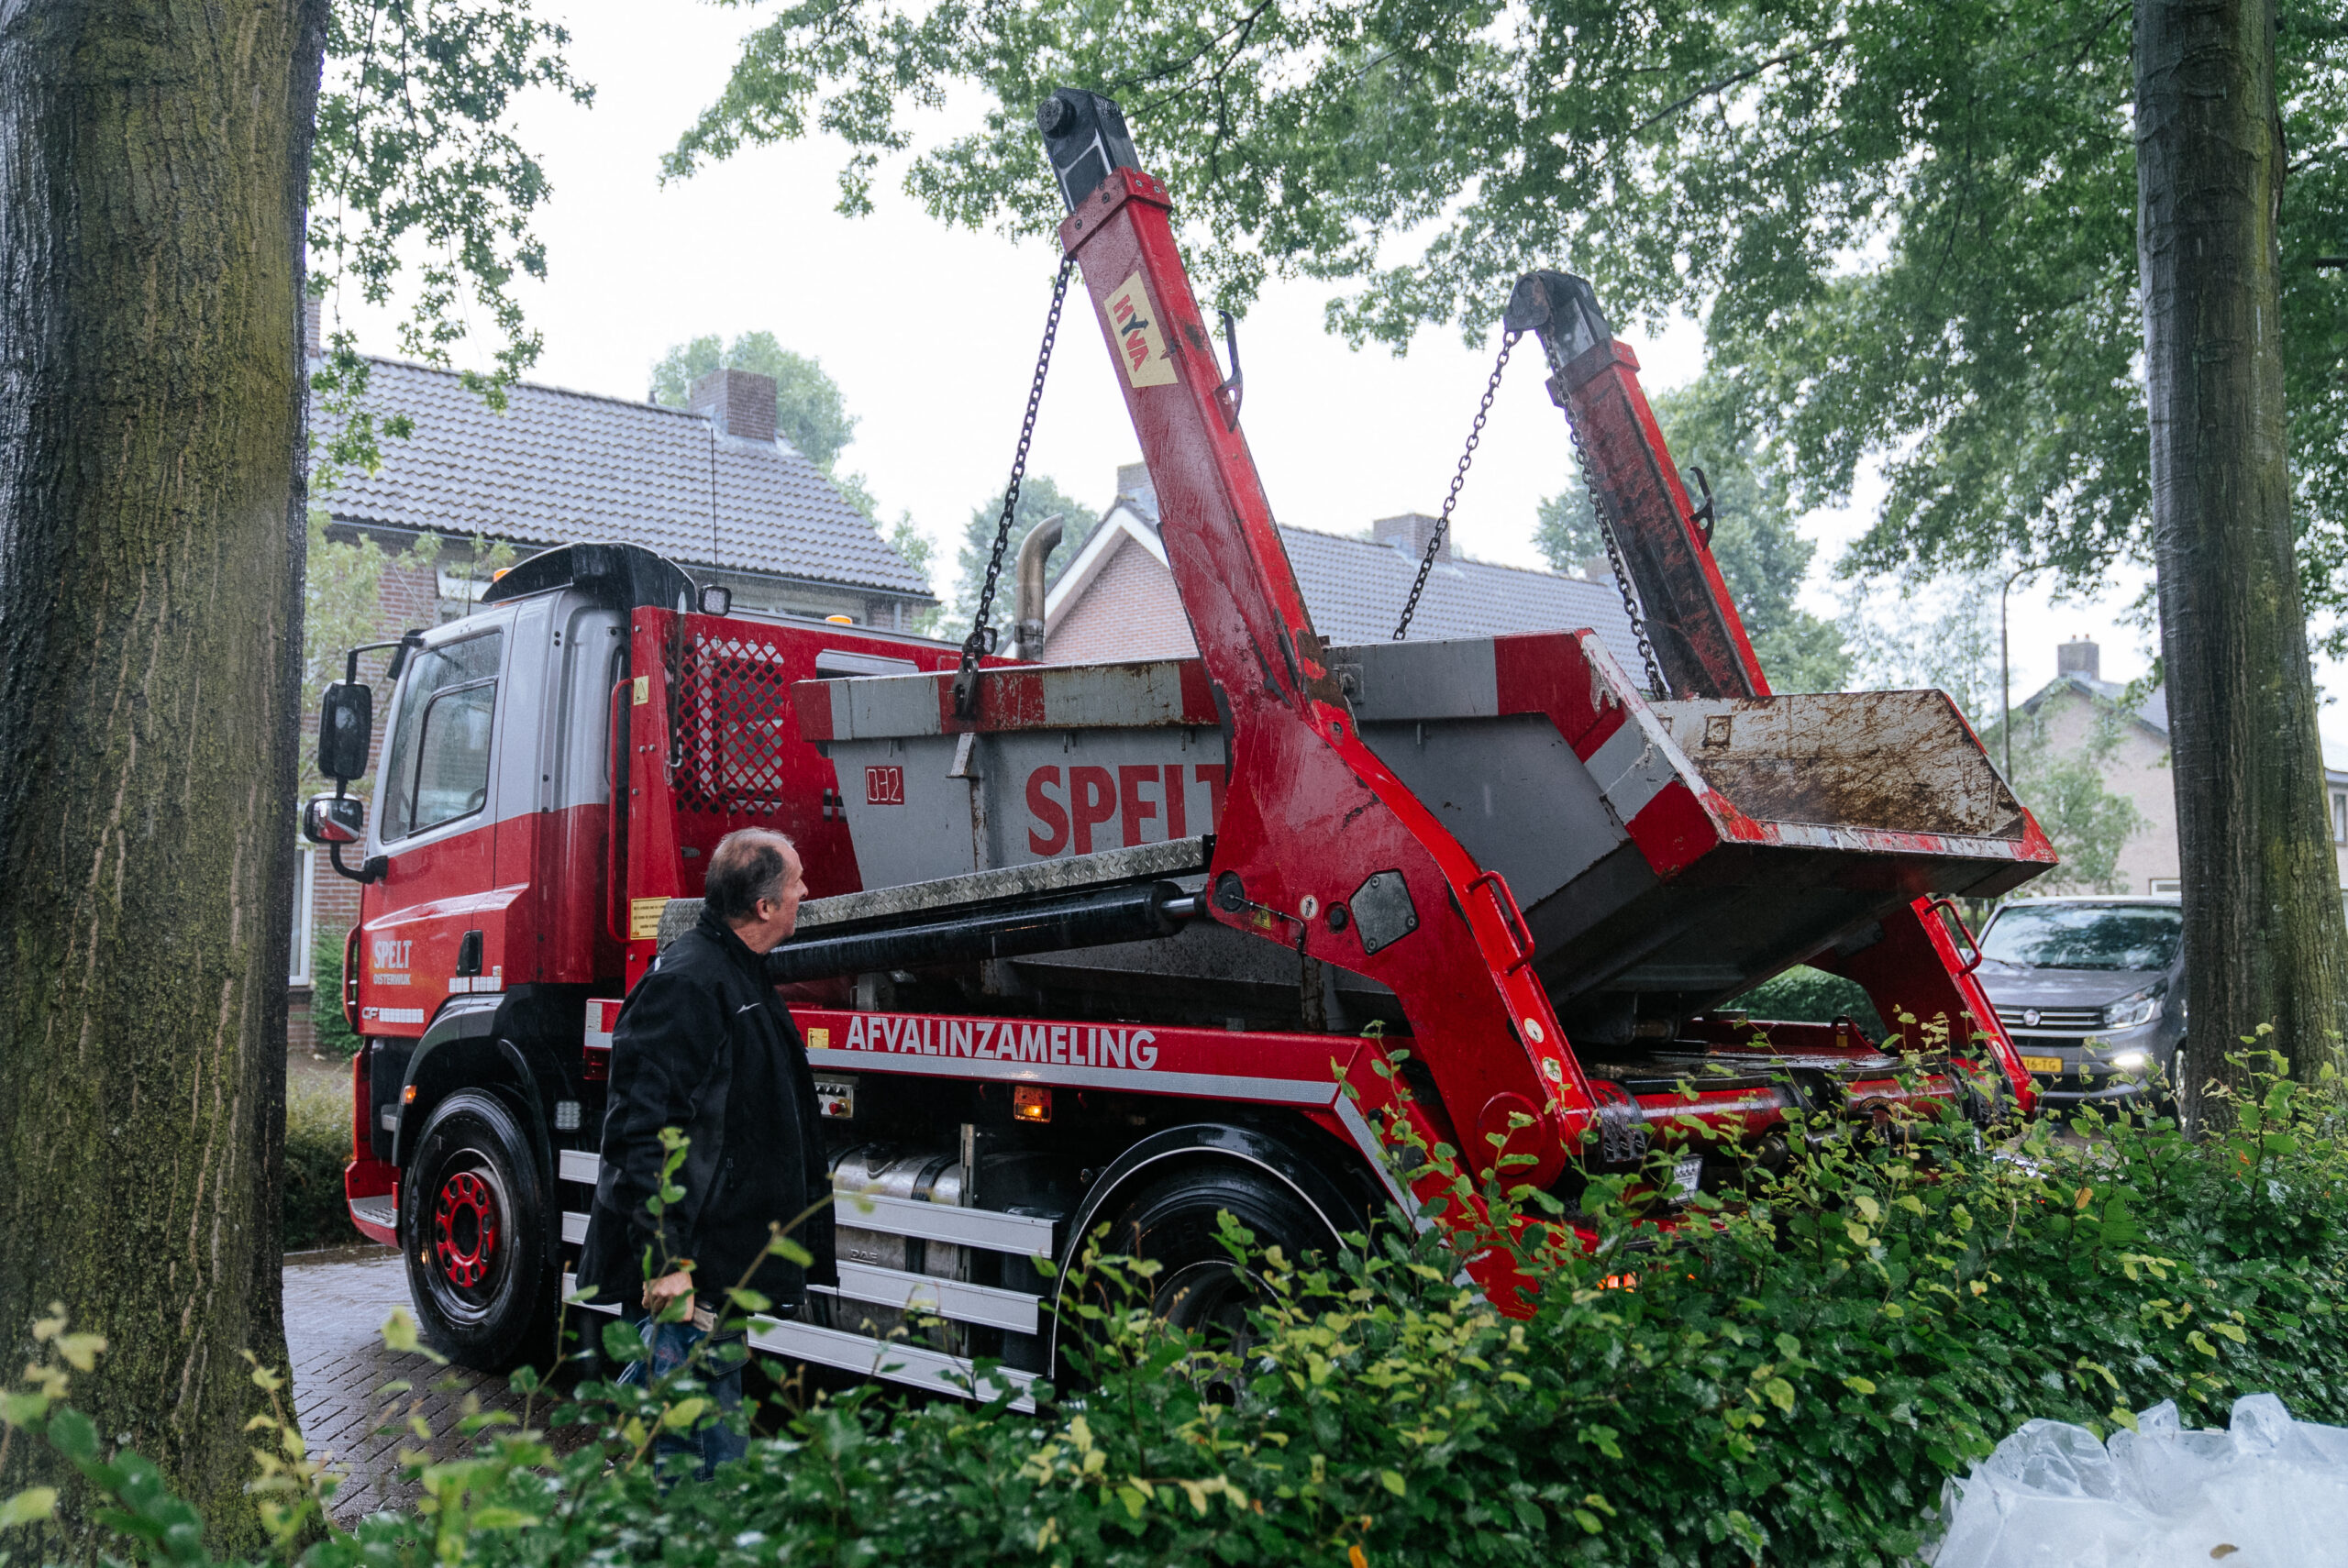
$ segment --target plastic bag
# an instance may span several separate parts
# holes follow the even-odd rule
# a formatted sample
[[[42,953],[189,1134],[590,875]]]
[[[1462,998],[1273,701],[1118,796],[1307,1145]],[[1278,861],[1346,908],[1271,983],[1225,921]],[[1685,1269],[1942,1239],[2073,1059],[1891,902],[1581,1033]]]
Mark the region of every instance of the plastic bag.
[[[1965,1479],[1946,1482],[1942,1504],[1943,1537],[1927,1560],[1936,1568],[2201,1568],[2215,1561],[2234,1568],[2293,1568],[2348,1562],[2348,1429],[2296,1421],[2275,1395],[2257,1393],[2236,1401],[2229,1430],[2187,1430],[2170,1400],[2138,1415],[2138,1431],[2119,1430],[2104,1443],[2080,1427],[2041,1419],[2024,1424]]]

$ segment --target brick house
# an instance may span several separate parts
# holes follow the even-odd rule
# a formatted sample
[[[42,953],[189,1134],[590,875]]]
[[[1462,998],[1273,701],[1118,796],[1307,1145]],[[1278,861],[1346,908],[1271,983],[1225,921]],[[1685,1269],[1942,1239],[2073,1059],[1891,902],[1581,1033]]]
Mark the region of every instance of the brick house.
[[[1135,463],[1118,469],[1118,494],[1102,522],[1047,592],[1043,657],[1053,663],[1189,656],[1196,651],[1159,536],[1157,498],[1145,465]],[[1454,554],[1446,538],[1411,625],[1412,639],[1466,638],[1531,630],[1595,629],[1624,668],[1636,672],[1642,664],[1619,593],[1611,579],[1578,578],[1467,559]],[[1407,513],[1376,522],[1367,540],[1280,525],[1279,532],[1318,633],[1342,646],[1390,639],[1433,532],[1435,518]]]
[[[372,538],[390,558],[380,579],[373,639],[387,639],[464,615],[488,581],[476,569],[475,539],[507,544],[519,559],[558,544],[605,540],[639,544],[676,561],[698,582],[729,586],[737,609],[851,621],[901,630],[935,601],[926,581],[813,464],[776,433],[773,380],[729,369],[699,379],[686,410],[524,382],[508,389],[508,409],[494,413],[453,373],[397,359],[371,359],[367,408],[413,418],[413,438],[384,441],[378,472],[346,471],[333,489],[314,497],[329,513],[328,540]],[[314,1042],[309,1009],[315,933],[345,931],[358,920],[359,890],[305,845],[299,861],[288,1046],[307,1049]],[[421,566],[406,552],[427,535],[442,541],[436,566]],[[305,734],[315,734],[316,714],[305,714]]]
[[[2128,893],[2175,893],[2180,889],[2180,862],[2165,688],[2155,688],[2138,706],[2125,707],[2126,686],[2099,678],[2099,645],[2086,638],[2058,645],[2056,678],[2016,708],[2017,721],[2043,720],[2048,745],[2061,753],[2087,746],[2098,723],[2119,720],[2118,742],[2104,767],[2102,783],[2110,793],[2131,800],[2144,823],[2123,845],[2115,868]],[[2326,767],[2324,783],[2339,883],[2348,895],[2348,771]]]

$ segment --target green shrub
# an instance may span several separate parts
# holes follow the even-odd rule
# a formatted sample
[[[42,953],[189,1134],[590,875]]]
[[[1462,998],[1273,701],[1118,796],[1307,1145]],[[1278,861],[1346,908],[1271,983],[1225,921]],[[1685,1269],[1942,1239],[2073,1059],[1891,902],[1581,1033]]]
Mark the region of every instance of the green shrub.
[[[317,931],[314,939],[313,978],[310,1009],[316,1053],[345,1061],[357,1055],[364,1041],[351,1031],[342,1010],[346,932],[329,928]]]
[[[285,1151],[282,1203],[283,1248],[289,1253],[364,1241],[350,1222],[345,1199],[344,1171],[352,1145],[352,1108],[349,1086],[297,1073],[290,1076],[287,1088]]]
[[[1912,1559],[1944,1481],[2032,1416],[2108,1429],[2165,1397],[2214,1422],[2240,1393],[2270,1389],[2308,1419],[2348,1416],[2348,1342],[2337,1317],[2348,1260],[2348,1154],[2331,1093],[2273,1078],[2239,1104],[2237,1130],[2197,1144],[2166,1124],[2041,1126],[1987,1143],[1964,1124],[1911,1126],[1893,1140],[1837,1135],[1815,1158],[1674,1232],[1635,1226],[1630,1181],[1594,1177],[1582,1199],[1598,1234],[1594,1251],[1524,1241],[1501,1201],[1477,1268],[1514,1266],[1538,1287],[1515,1321],[1456,1282],[1461,1261],[1434,1233],[1387,1229],[1327,1269],[1261,1259],[1273,1293],[1243,1362],[1163,1326],[1135,1305],[1083,1308],[1093,1386],[1033,1414],[941,1401],[908,1408],[869,1389],[783,1414],[783,1432],[711,1481],[662,1492],[645,1462],[655,1436],[706,1416],[690,1375],[649,1388],[588,1383],[551,1419],[592,1424],[601,1440],[560,1458],[536,1434],[466,1420],[452,1459],[419,1468],[430,1509],[375,1518],[308,1549],[310,1568],[595,1564],[657,1558],[668,1568],[760,1568],[779,1562],[1399,1564],[1888,1564]],[[307,1463],[292,1443],[264,1478],[289,1543],[300,1531]],[[1093,1263],[1110,1287],[1152,1269]],[[608,1353],[635,1354],[630,1334],[611,1324]]]
[[[1803,966],[1796,966],[1734,999],[1733,1006],[1756,1020],[1831,1023],[1840,1017],[1849,1017],[1873,1038],[1880,1040],[1885,1032],[1881,1018],[1865,991],[1849,978]]]

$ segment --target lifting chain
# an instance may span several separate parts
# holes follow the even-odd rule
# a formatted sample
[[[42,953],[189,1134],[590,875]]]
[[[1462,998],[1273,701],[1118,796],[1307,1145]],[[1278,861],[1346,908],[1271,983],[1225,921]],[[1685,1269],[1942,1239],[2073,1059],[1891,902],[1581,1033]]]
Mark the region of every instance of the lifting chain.
[[[954,687],[955,709],[958,719],[977,718],[978,694],[977,672],[980,659],[994,651],[995,635],[987,623],[1012,528],[1068,287],[1075,264],[1074,255],[1065,256],[1058,269],[996,535],[969,635],[963,641]]]
[[[1440,513],[1391,640],[1403,641],[1443,544],[1458,499],[1471,466],[1511,353],[1522,332],[1512,330],[1506,332]]]
[[[1645,667],[1649,696],[1660,698],[1667,694],[1638,598],[1627,571],[1626,564],[1615,527],[1594,483],[1590,480],[1589,460],[1582,436],[1568,411],[1567,425],[1577,467],[1610,562],[1627,620]],[[1563,362],[1544,339],[1552,375],[1562,375]]]

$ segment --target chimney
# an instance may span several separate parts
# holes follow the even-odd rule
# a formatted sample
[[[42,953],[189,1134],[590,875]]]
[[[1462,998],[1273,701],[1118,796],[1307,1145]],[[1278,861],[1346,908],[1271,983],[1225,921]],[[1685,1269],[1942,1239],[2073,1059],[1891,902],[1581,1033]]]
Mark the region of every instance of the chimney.
[[[2099,680],[2099,651],[2098,644],[2087,638],[2080,638],[2059,645],[2057,650],[2057,677],[2079,676],[2092,681]]]
[[[720,433],[751,441],[772,442],[776,436],[777,383],[773,378],[734,369],[721,369],[695,379],[687,399],[690,410],[711,419]]]
[[[305,294],[303,315],[303,350],[305,359],[317,359],[323,357],[323,299]]]
[[[1399,547],[1415,560],[1423,558],[1429,540],[1434,535],[1438,519],[1425,514],[1408,513],[1397,516],[1376,520],[1371,526],[1375,542]],[[1454,558],[1451,537],[1446,532],[1437,558],[1447,560]]]
[[[1135,510],[1154,525],[1158,521],[1158,505],[1153,480],[1145,462],[1118,465],[1116,472],[1117,496],[1131,501]]]

